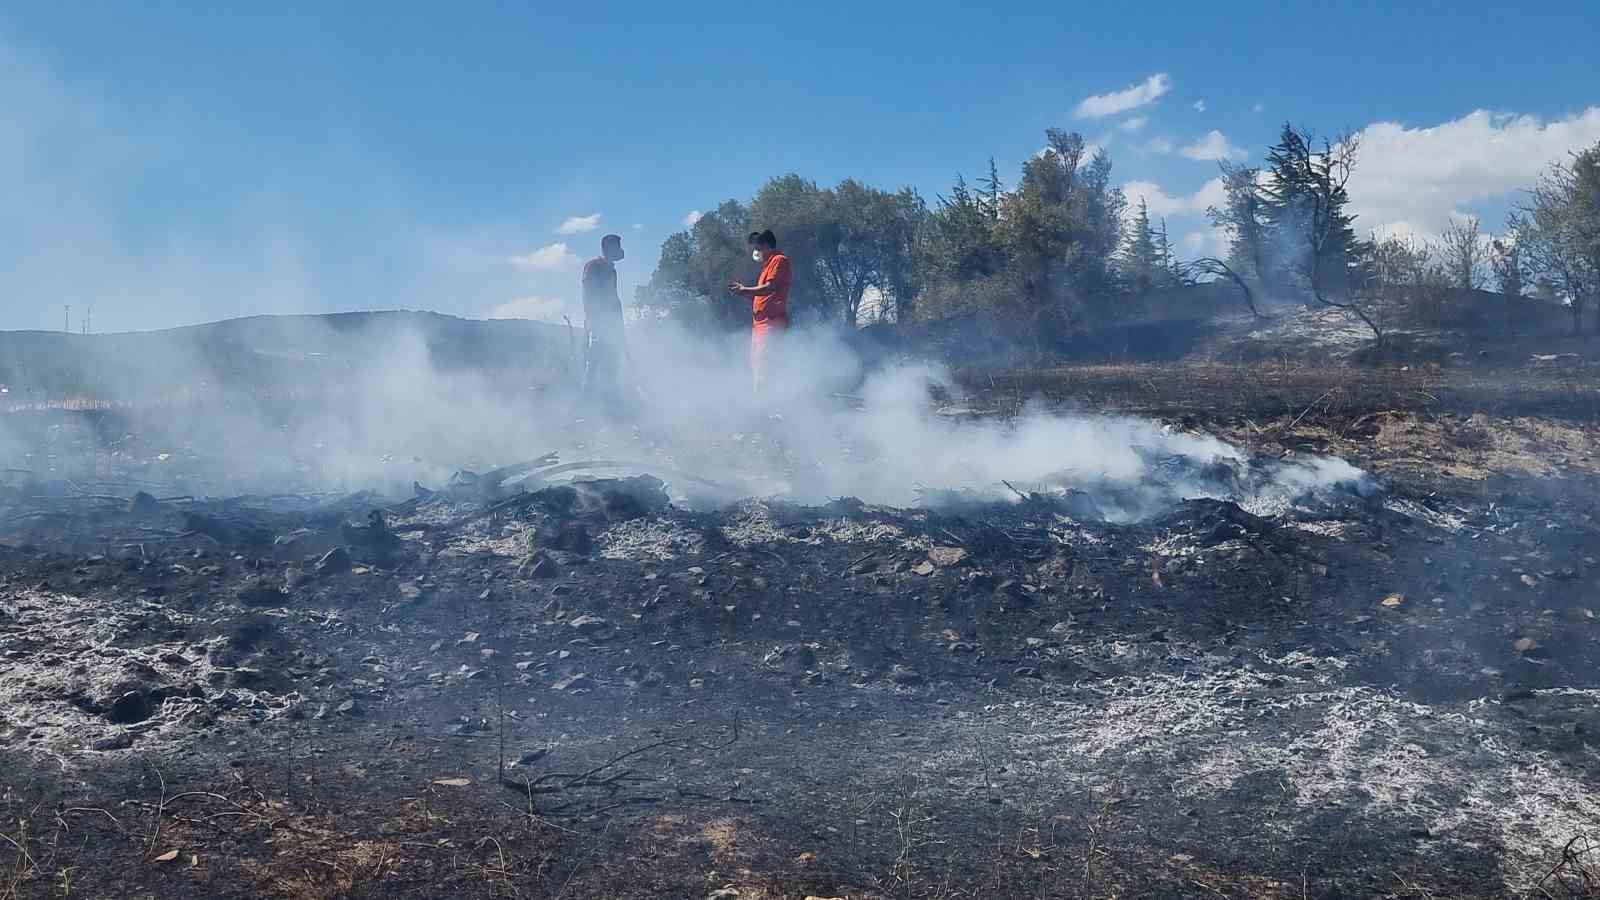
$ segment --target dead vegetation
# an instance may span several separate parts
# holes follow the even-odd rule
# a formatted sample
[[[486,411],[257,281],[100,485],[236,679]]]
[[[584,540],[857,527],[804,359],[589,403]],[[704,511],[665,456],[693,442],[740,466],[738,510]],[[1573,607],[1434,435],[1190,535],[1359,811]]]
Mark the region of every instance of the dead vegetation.
[[[1190,502],[1148,521],[1113,526],[1041,496],[941,510],[748,502],[710,513],[673,508],[651,479],[507,482],[557,465],[549,457],[398,498],[364,495],[213,500],[85,487],[53,496],[15,489],[4,497],[0,587],[0,898],[83,896],[933,898],[978,897],[1578,897],[1595,895],[1597,672],[1596,447],[1592,388],[1569,376],[1513,375],[1474,400],[1480,375],[1129,366],[986,377],[968,414],[1018,406],[1026,397],[1159,416],[1177,428],[1216,432],[1269,457],[1326,452],[1356,460],[1387,482],[1381,498],[1329,497],[1257,515],[1220,500]]]

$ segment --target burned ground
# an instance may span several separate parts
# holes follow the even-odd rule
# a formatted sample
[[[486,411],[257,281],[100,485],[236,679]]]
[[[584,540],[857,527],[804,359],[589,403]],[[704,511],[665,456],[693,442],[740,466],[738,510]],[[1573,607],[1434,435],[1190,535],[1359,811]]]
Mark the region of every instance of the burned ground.
[[[1219,435],[1269,457],[1325,453],[1349,458],[1385,483],[1381,494],[1328,493],[1270,511],[1199,499],[1137,523],[1100,522],[1066,497],[897,510],[842,500],[812,508],[750,499],[713,512],[673,507],[647,478],[550,487],[537,476],[512,489],[471,478],[416,496],[169,498],[59,482],[20,485],[5,495],[0,632],[0,896],[1103,897],[1582,896],[1596,888],[1588,841],[1600,834],[1596,781],[1600,448],[1591,383],[1567,373],[1429,374],[1134,368],[1061,371],[977,384],[966,414],[1004,413],[1021,394],[1132,411]]]

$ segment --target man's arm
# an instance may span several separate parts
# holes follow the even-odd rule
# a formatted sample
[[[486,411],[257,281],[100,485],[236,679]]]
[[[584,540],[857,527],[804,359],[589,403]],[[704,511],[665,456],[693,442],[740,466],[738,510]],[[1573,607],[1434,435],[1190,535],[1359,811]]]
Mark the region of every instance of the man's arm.
[[[770,294],[776,292],[778,282],[776,278],[770,281],[754,286],[745,286],[736,282],[728,284],[729,293],[739,296],[751,297]]]
[[[787,260],[780,260],[777,268],[770,280],[754,286],[746,286],[737,282],[729,282],[728,291],[734,295],[751,297],[771,294],[777,291],[789,277],[789,265]]]

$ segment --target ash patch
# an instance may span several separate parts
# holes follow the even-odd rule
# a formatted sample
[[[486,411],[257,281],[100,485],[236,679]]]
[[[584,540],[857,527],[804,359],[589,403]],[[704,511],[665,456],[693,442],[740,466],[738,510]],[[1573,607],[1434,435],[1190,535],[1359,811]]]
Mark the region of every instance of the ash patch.
[[[601,557],[616,560],[628,559],[664,561],[700,554],[706,545],[706,536],[703,530],[669,518],[638,518],[611,525],[595,540]]]

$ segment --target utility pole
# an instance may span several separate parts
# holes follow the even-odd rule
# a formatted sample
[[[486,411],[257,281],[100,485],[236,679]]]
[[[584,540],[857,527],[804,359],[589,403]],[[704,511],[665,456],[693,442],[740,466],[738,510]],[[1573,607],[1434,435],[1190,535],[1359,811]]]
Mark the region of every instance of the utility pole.
[[[70,316],[71,304],[64,304],[64,331],[70,334]]]

